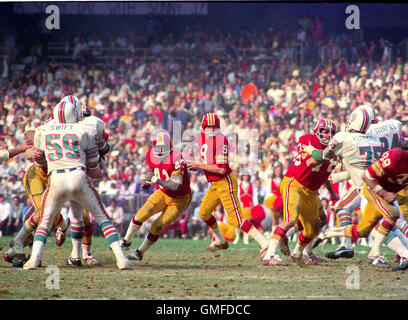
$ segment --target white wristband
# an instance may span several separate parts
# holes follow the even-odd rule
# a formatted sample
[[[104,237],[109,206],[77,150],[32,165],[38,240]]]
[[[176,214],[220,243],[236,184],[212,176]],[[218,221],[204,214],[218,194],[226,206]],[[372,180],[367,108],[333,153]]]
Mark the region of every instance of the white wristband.
[[[383,189],[383,187],[381,185],[377,184],[372,190],[376,193],[378,194],[379,191]]]

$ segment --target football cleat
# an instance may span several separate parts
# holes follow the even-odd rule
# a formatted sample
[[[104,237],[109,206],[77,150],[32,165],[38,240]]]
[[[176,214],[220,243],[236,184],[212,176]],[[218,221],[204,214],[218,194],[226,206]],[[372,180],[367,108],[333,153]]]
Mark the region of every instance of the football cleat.
[[[262,263],[265,265],[281,266],[285,266],[289,265],[289,263],[283,260],[278,256],[280,255],[273,255],[268,259],[263,261]]]
[[[23,269],[26,270],[34,270],[38,268],[39,266],[39,264],[36,264],[34,260],[29,259],[23,266]]]
[[[382,268],[389,268],[391,267],[389,263],[387,262],[385,257],[381,256],[373,257],[375,256],[368,256],[368,258],[372,265]]]
[[[395,271],[404,270],[408,269],[408,262],[407,258],[400,257],[400,261],[399,265],[392,267],[392,271]]]
[[[137,250],[132,251],[130,255],[128,257],[129,260],[136,260],[140,261],[143,260],[143,254],[139,249],[135,249]]]
[[[9,263],[12,263],[12,260],[14,256],[14,252],[11,248],[10,250],[6,251],[3,256],[4,260]]]
[[[295,263],[300,266],[302,266],[304,263],[303,258],[304,260],[303,256],[297,257],[292,253],[290,256],[291,260]]]
[[[92,256],[93,255],[89,255],[85,258],[83,258],[84,262],[84,264],[88,266],[92,266],[101,265],[100,261]]]
[[[328,252],[325,256],[329,259],[348,258],[353,258],[354,254],[354,250],[352,249],[347,249],[343,246],[336,249],[336,250],[332,252]]]
[[[68,265],[72,265],[76,267],[81,267],[82,265],[81,260],[80,258],[76,258],[68,257],[66,260],[66,264]]]
[[[56,245],[58,246],[62,246],[65,241],[66,235],[65,235],[67,230],[68,230],[70,224],[70,220],[68,217],[67,223],[67,227],[64,231],[60,226],[57,230],[55,235],[56,239]]]
[[[288,243],[288,239],[286,235],[285,236],[281,242],[280,243],[280,250],[284,256],[290,256],[291,253],[289,247]]]
[[[27,261],[28,260],[25,256],[25,254],[15,254],[13,257],[11,262],[14,268],[22,268]]]
[[[268,249],[268,247],[264,248],[266,249],[261,249],[261,256],[256,259],[259,261],[263,261]]]
[[[130,248],[131,244],[131,242],[129,242],[124,239],[120,240],[120,246],[125,249],[126,249]]]
[[[225,250],[229,248],[229,246],[228,242],[224,241],[226,242],[220,243],[212,242],[211,244],[206,247],[206,250],[210,252],[213,252],[219,250]]]
[[[124,260],[117,261],[117,267],[121,270],[129,270],[133,268],[131,263],[128,259],[124,259]]]
[[[306,264],[317,264],[324,261],[325,260],[321,258],[316,256],[312,253],[308,255],[304,254],[303,257],[303,263]]]

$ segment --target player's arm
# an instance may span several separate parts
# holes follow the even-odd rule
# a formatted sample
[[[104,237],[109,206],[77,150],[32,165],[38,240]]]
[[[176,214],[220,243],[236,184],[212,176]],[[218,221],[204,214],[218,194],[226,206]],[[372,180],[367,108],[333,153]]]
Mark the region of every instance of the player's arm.
[[[190,170],[195,171],[199,169],[200,169],[213,173],[220,175],[226,174],[225,173],[227,169],[225,168],[227,167],[221,167],[220,165],[216,164],[207,164],[196,162],[186,160],[187,164],[187,169]]]
[[[24,141],[16,148],[11,149],[7,150],[1,150],[0,155],[0,160],[2,161],[7,160],[16,156],[24,152],[32,146],[32,142],[28,141]]]
[[[167,190],[174,192],[178,192],[182,186],[184,170],[185,168],[185,164],[183,160],[179,160],[175,162],[175,166],[173,171],[172,172],[170,177],[169,180],[163,180],[156,176],[151,177],[151,183],[156,183],[163,187]]]
[[[341,172],[335,173],[333,172],[329,178],[329,181],[332,183],[337,183],[345,181],[350,179],[350,176],[348,171],[343,171]]]
[[[378,178],[379,178],[385,175],[385,173],[380,160],[378,160],[367,169],[363,174],[362,179],[367,186],[379,196],[386,201],[391,203],[392,202],[396,199],[396,195],[394,193],[386,191],[378,182]]]
[[[103,173],[100,167],[99,162],[99,156],[98,149],[93,139],[89,138],[88,140],[89,142],[89,146],[85,149],[86,159],[86,172],[88,176],[89,177],[93,179],[100,179],[103,177]]]
[[[408,150],[408,139],[404,138],[402,139],[400,139],[399,143],[399,147],[403,149]]]
[[[330,195],[330,199],[333,201],[335,201],[339,200],[339,198],[337,194],[335,193],[333,188],[330,182],[327,180],[324,185],[327,190],[328,191]]]

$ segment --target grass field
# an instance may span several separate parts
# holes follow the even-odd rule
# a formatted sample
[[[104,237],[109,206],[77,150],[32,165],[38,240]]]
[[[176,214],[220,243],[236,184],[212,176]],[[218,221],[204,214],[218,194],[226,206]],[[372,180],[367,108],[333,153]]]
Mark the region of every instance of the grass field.
[[[61,249],[55,246],[54,238],[50,238],[45,248],[42,260],[43,267],[34,271],[15,270],[1,258],[0,267],[0,299],[23,299],[115,299],[124,300],[128,299],[171,300],[188,299],[242,300],[302,299],[408,299],[408,272],[392,272],[388,270],[378,269],[368,264],[366,257],[368,247],[357,247],[354,259],[327,261],[319,265],[301,267],[293,264],[285,267],[264,266],[257,261],[259,250],[256,243],[231,245],[228,250],[211,253],[205,251],[205,246],[209,241],[200,240],[160,239],[145,256],[143,261],[135,261],[133,270],[120,271],[116,267],[113,254],[108,248],[104,238],[94,238],[94,255],[101,260],[103,266],[78,268],[64,265],[64,259],[70,254],[71,244],[69,237]],[[46,270],[46,266],[58,265],[60,274],[60,289],[46,289],[46,279],[51,276]],[[346,289],[347,277],[353,274],[346,271],[347,267],[353,265],[360,273],[359,289]],[[337,246],[327,244],[314,250],[320,257]],[[8,249],[9,237],[1,237],[0,241],[1,255]],[[382,249],[390,262],[393,256],[389,248]],[[132,247],[138,246],[143,239],[137,238]],[[295,243],[291,243],[291,249]]]

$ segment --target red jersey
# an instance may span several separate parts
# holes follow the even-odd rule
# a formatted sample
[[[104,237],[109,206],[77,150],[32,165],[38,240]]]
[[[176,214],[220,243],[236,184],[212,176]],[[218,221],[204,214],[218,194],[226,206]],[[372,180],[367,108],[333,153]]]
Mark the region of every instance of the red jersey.
[[[159,179],[164,180],[169,180],[171,176],[183,175],[181,189],[177,192],[174,192],[167,190],[159,184],[159,187],[164,193],[170,197],[175,198],[180,198],[186,195],[191,193],[190,186],[190,181],[186,165],[181,156],[180,152],[175,150],[171,151],[169,155],[163,163],[159,158],[155,156],[152,149],[149,149],[146,156],[146,160],[149,166],[154,173]]]
[[[252,183],[248,183],[248,187],[246,190],[243,186],[243,182],[242,181],[239,185],[240,197],[240,201],[242,205],[244,208],[248,208],[252,207],[253,203],[253,188]]]
[[[202,132],[198,137],[197,141],[199,148],[202,161],[205,164],[217,165],[220,168],[226,168],[225,174],[221,175],[209,172],[204,169],[204,173],[206,177],[208,182],[217,181],[229,175],[232,171],[229,165],[229,160],[228,139],[223,135],[219,133],[214,137],[208,137]]]
[[[396,193],[401,190],[408,186],[408,151],[400,148],[396,148],[384,153],[379,160],[374,163],[367,169],[370,175],[376,179],[377,183],[379,183],[386,191]]]
[[[314,167],[307,167],[306,160],[312,157],[303,151],[303,145],[307,146],[310,144],[317,149],[323,150],[327,147],[320,143],[319,139],[313,134],[307,134],[299,138],[298,147],[298,154],[295,158],[285,175],[287,177],[294,178],[305,187],[311,190],[318,190],[327,180],[337,163],[337,160],[328,160],[320,163]]]

